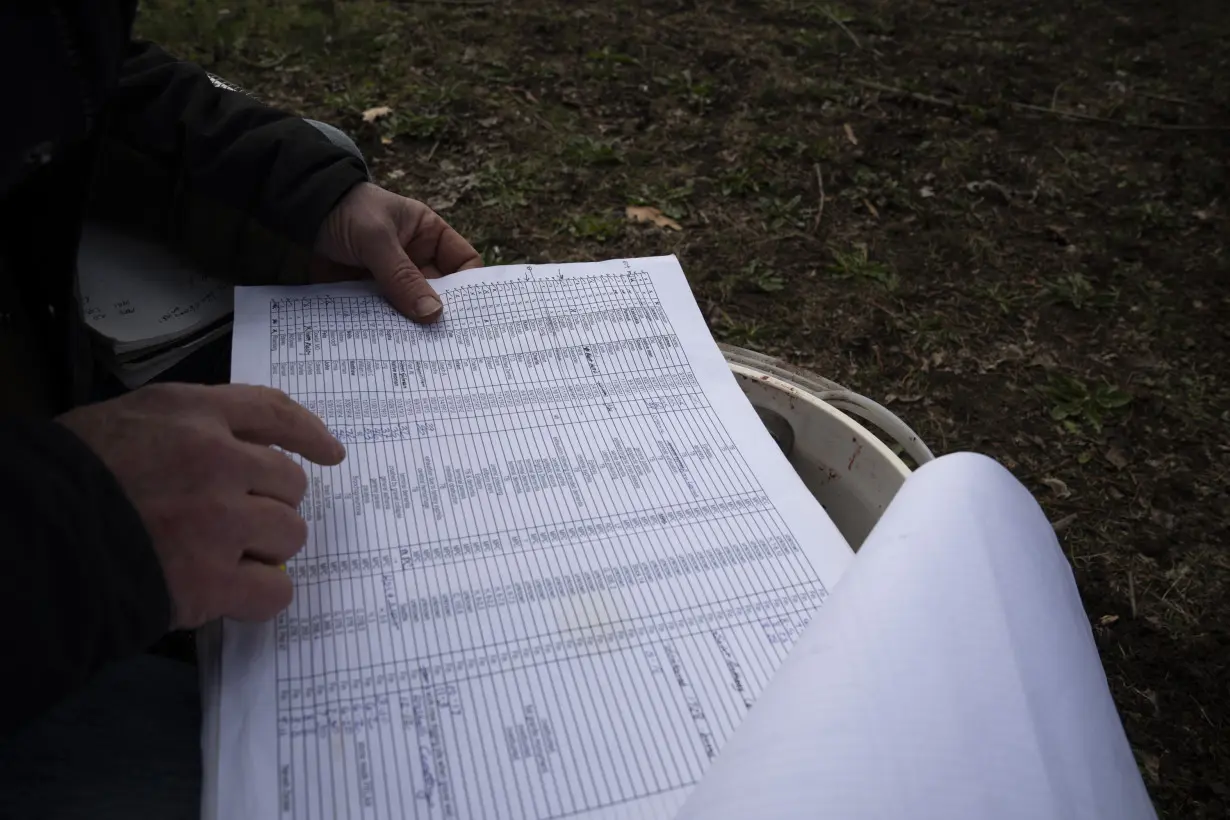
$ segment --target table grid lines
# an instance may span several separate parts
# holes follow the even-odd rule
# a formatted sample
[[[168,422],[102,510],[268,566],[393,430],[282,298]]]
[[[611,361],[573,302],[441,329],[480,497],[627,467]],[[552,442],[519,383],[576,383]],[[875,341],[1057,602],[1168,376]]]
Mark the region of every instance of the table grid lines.
[[[582,632],[582,628],[573,627],[550,633],[532,634],[505,641],[474,645],[462,650],[441,650],[435,653],[417,654],[412,661],[415,665],[431,665],[432,659],[452,654],[471,655],[493,649],[498,652],[498,647],[514,643],[532,643],[537,640],[570,632]],[[701,609],[710,610],[714,605],[729,604],[750,596],[737,596],[725,600],[687,607],[682,607],[672,611],[626,619],[616,622],[611,622],[611,626],[638,621],[656,621],[667,615],[682,614],[690,610]],[[805,582],[773,591],[780,593],[806,588],[809,595],[796,594],[792,597],[816,597],[822,590],[817,582]],[[378,669],[385,666],[403,665],[411,662],[403,659],[368,664],[362,668],[364,672]],[[278,679],[285,683],[314,680],[316,675],[284,676]],[[810,611],[809,607],[801,609],[787,609],[775,614],[779,616],[797,614]],[[733,625],[747,625],[763,622],[762,617]],[[624,644],[611,647],[610,651],[619,650]],[[626,644],[630,646],[640,644]]]
[[[445,319],[435,327],[412,326],[374,296],[270,298],[269,382],[313,410],[349,445],[347,462],[330,469],[304,464],[311,480],[301,510],[311,526],[308,549],[289,565],[297,600],[274,622],[280,816],[297,818],[472,817],[566,818],[692,786],[763,686],[827,591],[712,406],[647,272],[629,269],[595,276],[539,277],[444,289]]]

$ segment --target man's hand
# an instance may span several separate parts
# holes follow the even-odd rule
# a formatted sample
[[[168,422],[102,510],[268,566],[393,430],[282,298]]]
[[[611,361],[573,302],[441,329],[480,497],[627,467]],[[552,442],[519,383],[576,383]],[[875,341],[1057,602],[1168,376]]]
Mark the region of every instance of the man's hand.
[[[480,256],[471,245],[424,203],[395,194],[370,183],[361,183],[348,192],[326,219],[317,238],[316,251],[323,259],[313,272],[314,281],[333,281],[373,276],[391,305],[405,315],[420,322],[434,322],[441,316],[442,304],[427,279],[482,266]]]
[[[304,470],[272,444],[322,465],[337,465],[345,456],[344,448],[316,416],[279,391],[253,386],[153,385],[117,399],[75,409],[57,419],[84,441],[112,471],[136,508],[152,538],[174,606],[173,628],[194,628],[221,616],[251,621],[269,619],[290,604],[293,592],[289,577],[278,568],[305,546],[308,526],[296,510],[308,487]]]

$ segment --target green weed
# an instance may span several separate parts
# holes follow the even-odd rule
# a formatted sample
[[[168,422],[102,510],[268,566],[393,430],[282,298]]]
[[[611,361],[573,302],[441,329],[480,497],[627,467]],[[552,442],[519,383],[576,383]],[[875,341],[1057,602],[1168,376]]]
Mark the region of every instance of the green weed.
[[[829,269],[839,278],[853,278],[870,280],[879,284],[889,291],[894,291],[900,286],[899,277],[888,265],[871,259],[867,245],[857,245],[853,250],[846,252],[834,251],[834,265]]]
[[[753,321],[746,322],[732,319],[728,316],[724,316],[718,327],[719,335],[726,343],[753,349],[760,349],[766,344],[766,338],[772,333],[766,333],[766,328],[757,322]]]
[[[782,291],[786,286],[786,280],[777,273],[762,268],[762,263],[758,260],[753,260],[743,271],[744,278],[756,289],[764,293],[776,293]]]
[[[987,301],[996,305],[1002,315],[1011,315],[1018,312],[1025,298],[1012,287],[1000,282],[996,282],[985,286],[981,290],[982,297]]]
[[[379,121],[383,137],[391,139],[400,137],[421,140],[437,139],[445,135],[451,124],[450,117],[435,113],[396,112]]]
[[[572,163],[585,166],[611,166],[621,164],[623,160],[623,153],[620,145],[612,140],[601,140],[586,135],[572,138],[567,144],[565,150],[565,156]]]
[[[758,180],[758,175],[750,168],[745,166],[725,172],[717,181],[718,188],[723,196],[732,197],[743,196],[760,191],[760,184]]]
[[[573,237],[600,242],[606,242],[621,235],[624,230],[624,221],[607,214],[579,214],[566,219],[561,225],[562,229]]]
[[[516,166],[489,162],[477,175],[476,187],[482,206],[506,210],[523,207],[527,204],[531,193],[527,179],[518,173]]]
[[[1080,272],[1067,274],[1052,282],[1046,287],[1052,301],[1068,305],[1079,311],[1088,306],[1096,309],[1110,307],[1118,300],[1118,290],[1098,291],[1092,282]]]
[[[1132,401],[1131,395],[1108,382],[1103,381],[1091,386],[1077,378],[1062,374],[1054,374],[1044,390],[1051,404],[1050,414],[1068,433],[1079,434],[1086,426],[1100,433],[1107,421],[1123,411]]]
[[[778,196],[769,196],[761,197],[757,203],[757,208],[763,219],[765,227],[768,231],[780,231],[786,229],[802,229],[806,223],[806,215],[801,205],[801,195],[796,195],[788,199]]]
[[[663,184],[642,184],[635,193],[630,196],[630,204],[656,207],[665,215],[673,219],[682,220],[688,217],[690,210],[690,202],[695,193],[693,180],[689,179],[685,184],[676,186]]]

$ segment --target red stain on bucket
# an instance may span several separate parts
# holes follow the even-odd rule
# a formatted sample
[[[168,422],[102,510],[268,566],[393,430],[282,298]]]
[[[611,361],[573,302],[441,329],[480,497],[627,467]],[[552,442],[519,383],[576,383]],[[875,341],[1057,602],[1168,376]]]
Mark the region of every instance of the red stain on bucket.
[[[855,462],[861,454],[863,449],[863,445],[861,442],[856,444],[855,449],[849,461],[847,469],[851,470]]]

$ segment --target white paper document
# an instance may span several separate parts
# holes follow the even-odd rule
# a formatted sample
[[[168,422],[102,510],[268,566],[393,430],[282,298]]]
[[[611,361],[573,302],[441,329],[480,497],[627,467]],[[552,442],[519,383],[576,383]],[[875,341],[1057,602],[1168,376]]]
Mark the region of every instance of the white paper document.
[[[232,287],[200,273],[191,264],[176,254],[154,243],[98,224],[89,223],[84,226],[78,257],[78,292],[86,325],[106,340],[112,351],[117,355],[162,344],[194,333],[226,318],[232,310]]]
[[[269,625],[222,624],[219,659],[206,651],[205,813],[221,818],[671,818],[737,727],[854,555],[779,451],[737,385],[704,323],[674,256],[600,263],[481,269],[437,280],[445,318],[425,328],[398,316],[367,284],[237,289],[232,380],[278,387],[320,416],[349,449],[345,463],[331,469],[307,465],[311,487],[301,510],[311,525],[307,547],[288,567],[297,591],[293,605]]]
[[[854,563],[797,643],[771,685],[684,807],[679,820],[716,820],[832,818],[838,820],[1152,820],[1156,817],[1116,711],[1069,566],[1042,511],[1026,489],[1002,467],[981,455],[953,454],[926,465],[908,479],[862,547]]]
[[[230,324],[226,323],[200,333],[185,341],[176,343],[149,355],[136,359],[121,360],[111,355],[101,355],[100,359],[127,388],[135,389],[149,382],[156,376],[168,370],[197,351],[228,334],[231,330]]]

